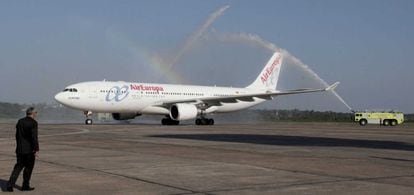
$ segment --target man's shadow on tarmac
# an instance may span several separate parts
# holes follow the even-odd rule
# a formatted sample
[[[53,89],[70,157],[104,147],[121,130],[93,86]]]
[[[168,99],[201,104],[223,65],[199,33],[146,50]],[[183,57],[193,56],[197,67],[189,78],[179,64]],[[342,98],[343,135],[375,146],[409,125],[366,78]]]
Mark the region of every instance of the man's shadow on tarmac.
[[[8,180],[0,179],[0,183],[1,191],[3,192],[7,192],[7,188]],[[20,190],[21,192],[22,188],[22,187],[17,185],[15,185],[14,188]]]
[[[4,192],[6,191],[8,181],[1,179],[0,178],[0,183],[1,191]]]

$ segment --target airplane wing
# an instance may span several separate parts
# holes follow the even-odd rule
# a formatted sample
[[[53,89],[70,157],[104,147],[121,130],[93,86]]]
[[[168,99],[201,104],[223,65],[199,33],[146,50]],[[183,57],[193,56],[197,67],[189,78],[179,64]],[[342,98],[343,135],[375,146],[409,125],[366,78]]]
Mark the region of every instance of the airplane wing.
[[[159,102],[155,106],[163,107],[168,108],[173,105],[178,103],[182,103],[203,104],[208,107],[215,106],[219,106],[223,103],[236,103],[239,101],[245,101],[249,102],[254,101],[254,98],[266,99],[267,100],[273,99],[274,96],[285,95],[305,93],[319,92],[328,91],[335,89],[339,84],[339,82],[337,82],[326,88],[320,89],[299,89],[273,92],[259,93],[246,94],[229,96],[221,97],[216,97],[196,98],[192,99],[178,100]]]

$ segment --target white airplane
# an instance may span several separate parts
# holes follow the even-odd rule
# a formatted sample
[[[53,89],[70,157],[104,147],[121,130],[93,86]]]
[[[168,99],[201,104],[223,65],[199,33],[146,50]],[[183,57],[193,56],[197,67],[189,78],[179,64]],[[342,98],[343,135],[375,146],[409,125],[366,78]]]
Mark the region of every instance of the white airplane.
[[[215,120],[206,118],[206,115],[214,113],[222,113],[236,111],[248,108],[281,95],[317,92],[332,90],[340,83],[338,82],[324,89],[301,89],[282,91],[276,90],[277,84],[282,63],[282,53],[275,52],[255,81],[245,88],[220,87],[212,86],[179,85],[146,83],[139,83],[99,81],[85,82],[74,84],[67,87],[55,96],[56,101],[70,108],[83,111],[87,118],[85,124],[92,124],[91,116],[93,112],[100,113],[112,113],[114,120],[127,120],[132,119],[143,114],[164,115],[167,116],[161,121],[162,125],[178,125],[179,121],[186,120],[195,119],[196,125],[213,125]]]

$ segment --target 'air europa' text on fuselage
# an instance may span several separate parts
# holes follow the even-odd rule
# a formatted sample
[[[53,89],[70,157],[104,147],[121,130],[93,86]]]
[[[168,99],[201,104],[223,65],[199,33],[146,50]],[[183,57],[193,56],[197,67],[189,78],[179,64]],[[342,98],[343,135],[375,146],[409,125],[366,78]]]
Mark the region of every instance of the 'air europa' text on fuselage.
[[[149,91],[164,91],[163,87],[159,86],[147,86],[140,84],[142,85],[131,84],[130,86],[131,90]]]

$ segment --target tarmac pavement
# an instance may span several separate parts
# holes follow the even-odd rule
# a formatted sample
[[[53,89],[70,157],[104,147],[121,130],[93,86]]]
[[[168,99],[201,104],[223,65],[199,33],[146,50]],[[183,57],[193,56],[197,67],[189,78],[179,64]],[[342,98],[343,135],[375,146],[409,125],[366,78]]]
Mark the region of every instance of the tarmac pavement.
[[[32,177],[31,185],[37,189],[27,194],[414,194],[414,125],[406,124],[401,126],[391,127],[372,125],[362,127],[352,123],[270,123],[258,124],[199,126],[192,125],[166,126],[147,124],[111,125],[39,124],[40,153]],[[0,186],[4,189],[15,162],[14,124],[0,124]],[[22,174],[16,183],[21,186]],[[22,193],[17,186],[14,193]]]

